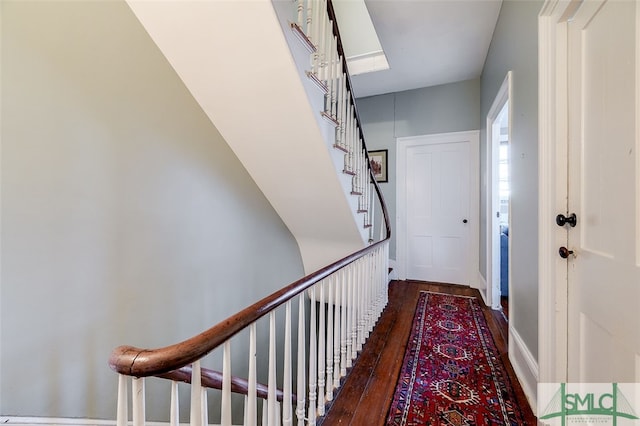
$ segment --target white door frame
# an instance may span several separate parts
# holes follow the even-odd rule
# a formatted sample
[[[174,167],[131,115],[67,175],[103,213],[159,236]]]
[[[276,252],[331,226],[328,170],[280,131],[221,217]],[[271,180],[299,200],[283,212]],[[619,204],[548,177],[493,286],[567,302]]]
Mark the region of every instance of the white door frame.
[[[507,101],[508,103],[508,140],[511,141],[511,129],[512,105],[510,101],[512,94],[512,72],[509,70],[499,90],[487,115],[486,123],[487,127],[487,172],[489,180],[486,208],[486,216],[487,220],[485,226],[487,230],[486,244],[487,262],[486,266],[487,276],[486,300],[493,309],[498,309],[500,305],[500,268],[501,262],[500,255],[499,218],[495,215],[499,208],[500,199],[498,186],[499,174],[499,153],[498,149],[500,133],[494,132],[494,125]],[[511,275],[511,268],[509,268],[509,276]]]
[[[539,185],[539,240],[538,244],[539,266],[539,289],[538,316],[539,348],[538,359],[540,383],[550,383],[567,382],[567,312],[568,308],[567,291],[567,263],[558,256],[558,248],[566,243],[566,231],[556,225],[554,218],[559,213],[566,213],[567,203],[567,130],[568,126],[567,105],[568,99],[567,70],[567,22],[581,4],[581,0],[546,0],[539,16],[539,159],[538,163]]]
[[[468,267],[469,285],[474,288],[478,288],[479,246],[479,192],[480,188],[479,169],[479,130],[470,131],[435,134],[397,138],[396,173],[397,183],[396,218],[397,240],[396,247],[398,274],[398,279],[406,280],[407,245],[406,179],[406,157],[408,148],[422,145],[451,143],[469,141],[470,180],[469,203],[469,225],[470,231],[469,246],[469,263]]]

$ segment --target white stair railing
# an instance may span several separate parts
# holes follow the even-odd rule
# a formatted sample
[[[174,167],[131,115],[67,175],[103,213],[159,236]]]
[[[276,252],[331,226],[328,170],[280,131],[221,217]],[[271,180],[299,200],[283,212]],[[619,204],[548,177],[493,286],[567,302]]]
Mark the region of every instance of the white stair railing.
[[[154,376],[170,380],[170,424],[178,424],[180,412],[178,382],[191,383],[189,413],[190,424],[196,426],[209,424],[292,425],[295,412],[298,425],[314,425],[325,412],[325,404],[333,398],[386,305],[388,279],[386,273],[388,254],[388,239],[324,269],[277,292],[197,336],[175,345],[160,349],[150,350],[125,346],[114,349],[110,361],[111,367],[120,373],[117,421],[118,426],[125,426],[129,423],[128,404],[132,407],[133,426],[145,425],[145,381]],[[232,392],[245,394],[243,419],[232,418]],[[267,347],[256,351],[257,328],[261,320],[267,321],[269,332]],[[242,339],[248,339],[249,350],[245,357],[232,356],[233,345],[245,346]],[[216,364],[216,358],[222,358],[222,374],[202,366]],[[219,418],[209,419],[211,405],[218,405]],[[256,370],[260,359],[266,360],[266,371]],[[232,376],[232,360],[235,373],[250,378],[245,381]],[[267,385],[258,385],[256,377],[267,377]],[[297,329],[297,343],[292,340],[294,323]],[[262,416],[258,416],[259,399],[263,404]],[[284,354],[282,361],[275,358],[278,353]],[[278,333],[284,337],[278,340]]]
[[[298,0],[296,4],[297,12],[297,21],[290,26],[311,50],[311,65],[307,75],[320,85],[325,94],[323,117],[335,124],[335,138],[333,146],[345,152],[344,172],[353,176],[351,194],[358,197],[357,211],[364,215],[363,226],[370,229],[373,225],[372,187],[368,164],[369,160],[363,140],[363,134],[359,124],[355,101],[343,51],[341,45],[333,8],[329,0]],[[373,241],[373,231],[369,229],[369,240]]]

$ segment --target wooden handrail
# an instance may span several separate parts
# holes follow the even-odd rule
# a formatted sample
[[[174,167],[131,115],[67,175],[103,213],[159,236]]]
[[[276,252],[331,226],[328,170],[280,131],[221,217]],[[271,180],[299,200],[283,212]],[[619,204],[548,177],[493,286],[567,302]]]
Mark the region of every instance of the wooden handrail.
[[[239,332],[271,311],[330,275],[361,257],[373,251],[381,244],[389,239],[392,233],[388,227],[386,238],[368,246],[294,282],[286,287],[273,293],[221,322],[200,334],[176,344],[156,349],[146,349],[129,346],[122,346],[115,348],[109,359],[109,365],[115,371],[121,374],[137,377],[158,376],[186,366],[203,357]],[[384,219],[388,225],[388,215],[383,204]],[[382,195],[376,184],[378,196]]]
[[[201,384],[205,387],[215,389],[222,389],[223,376],[221,372],[203,368],[201,368]],[[158,375],[157,377],[179,382],[191,383],[192,375],[192,369],[189,365],[170,372]],[[249,384],[247,380],[236,377],[231,377],[231,392],[241,394],[248,395]],[[258,398],[267,399],[268,395],[268,386],[258,383],[256,385],[256,393]],[[283,391],[278,389],[276,392],[276,397],[278,401],[282,401],[284,397]],[[297,396],[293,393],[291,396],[293,402],[297,401]]]

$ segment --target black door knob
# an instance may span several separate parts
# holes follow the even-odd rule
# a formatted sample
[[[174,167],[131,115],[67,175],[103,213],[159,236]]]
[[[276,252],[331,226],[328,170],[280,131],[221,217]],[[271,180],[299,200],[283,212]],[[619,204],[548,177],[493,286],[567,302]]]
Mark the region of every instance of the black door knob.
[[[575,213],[571,213],[568,217],[562,214],[558,214],[556,217],[556,222],[558,226],[563,226],[568,223],[571,227],[575,227],[577,223],[577,217]]]
[[[463,219],[463,223],[465,224],[469,222],[468,221],[467,219]]]
[[[574,254],[574,251],[570,250],[565,247],[560,247],[559,250],[559,254],[561,258],[566,259],[571,255]]]

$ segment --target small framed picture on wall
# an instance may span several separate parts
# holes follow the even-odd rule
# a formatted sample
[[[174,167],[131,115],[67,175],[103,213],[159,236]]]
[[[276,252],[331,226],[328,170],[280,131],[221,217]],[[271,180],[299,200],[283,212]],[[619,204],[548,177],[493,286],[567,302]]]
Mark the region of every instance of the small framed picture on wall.
[[[381,150],[369,151],[368,153],[372,169],[377,182],[380,183],[388,182],[388,167],[387,158],[388,150]]]

